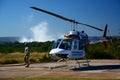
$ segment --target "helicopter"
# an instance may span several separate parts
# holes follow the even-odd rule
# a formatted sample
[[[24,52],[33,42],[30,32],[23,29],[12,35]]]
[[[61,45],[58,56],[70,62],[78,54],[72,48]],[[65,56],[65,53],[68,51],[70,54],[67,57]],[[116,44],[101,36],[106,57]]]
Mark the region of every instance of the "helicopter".
[[[72,29],[68,34],[65,34],[63,38],[58,39],[54,41],[52,48],[49,53],[51,58],[56,59],[58,59],[57,63],[58,62],[68,59],[76,60],[76,62],[80,66],[79,62],[77,60],[82,59],[80,58],[84,58],[86,59],[85,63],[87,63],[89,67],[89,62],[90,62],[86,57],[86,52],[88,48],[88,45],[91,44],[99,42],[103,42],[105,46],[106,49],[107,47],[107,30],[108,26],[106,23],[105,28],[104,30],[90,25],[89,24],[85,24],[72,19],[67,18],[52,12],[39,8],[35,7],[31,7],[32,9],[48,14],[64,20],[69,22],[73,24]],[[100,39],[97,41],[91,43],[89,40],[88,35],[83,31],[79,31],[77,30],[77,26],[78,24],[81,25],[95,29],[100,31],[104,31],[102,39]]]

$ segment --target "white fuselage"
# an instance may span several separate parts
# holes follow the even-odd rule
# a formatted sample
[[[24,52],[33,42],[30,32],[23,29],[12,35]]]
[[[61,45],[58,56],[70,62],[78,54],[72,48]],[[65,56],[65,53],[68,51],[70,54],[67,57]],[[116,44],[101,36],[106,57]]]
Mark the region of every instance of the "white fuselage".
[[[52,58],[58,58],[56,59],[62,58],[77,59],[83,58],[85,55],[84,45],[82,40],[79,38],[80,39],[76,38],[64,38],[63,39],[59,39],[54,42],[53,47],[50,52],[49,54],[50,54]],[[72,37],[74,37],[74,36],[73,34]],[[76,34],[75,36],[76,37]]]

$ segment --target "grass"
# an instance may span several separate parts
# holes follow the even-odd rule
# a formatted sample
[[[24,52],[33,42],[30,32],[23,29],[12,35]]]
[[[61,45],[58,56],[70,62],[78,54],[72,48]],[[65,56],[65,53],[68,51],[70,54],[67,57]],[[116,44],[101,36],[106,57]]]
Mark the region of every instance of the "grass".
[[[0,64],[7,64],[20,63],[24,63],[23,57],[24,59],[24,53],[22,53],[16,52],[16,53],[2,54],[0,54]],[[40,62],[40,61],[44,55],[48,54],[46,53],[41,53],[33,52],[35,53],[31,53],[30,56],[30,61],[32,62],[36,62],[36,63]]]
[[[16,78],[12,80],[120,80],[120,79],[105,79],[93,78]]]

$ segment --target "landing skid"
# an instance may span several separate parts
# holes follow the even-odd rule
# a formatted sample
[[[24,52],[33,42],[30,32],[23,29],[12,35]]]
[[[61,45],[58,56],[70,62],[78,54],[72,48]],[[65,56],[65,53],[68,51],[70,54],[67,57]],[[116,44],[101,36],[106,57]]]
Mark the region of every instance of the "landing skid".
[[[87,56],[84,57],[85,61],[78,62],[80,61],[76,60],[75,59],[76,63],[74,64],[78,64],[78,67],[73,67],[76,68],[80,68],[85,66],[89,67],[90,66],[89,62],[91,61],[89,60],[88,59]],[[79,65],[82,64],[83,64],[83,66]],[[84,63],[85,63],[85,64],[84,65]]]
[[[53,67],[49,66],[49,69],[51,69],[63,67],[67,66],[67,60],[65,59],[61,59],[59,60],[55,63]],[[61,62],[65,62],[66,63],[61,66],[56,66]]]
[[[49,65],[49,69],[53,69],[58,68],[65,67],[69,65],[70,65],[67,61],[67,59],[62,59],[58,60],[55,64],[51,66],[52,65]],[[75,69],[87,66],[88,68],[90,66],[89,62],[91,61],[87,59],[84,61],[75,60],[75,63],[72,64],[76,64],[74,66]],[[61,63],[60,62],[65,62],[65,63],[61,65],[57,65]],[[82,63],[82,67],[81,65]]]
[[[78,65],[78,67],[75,66],[74,68],[80,68],[84,66],[90,67],[88,66],[90,66],[89,62],[91,61],[89,60],[79,62],[78,60],[74,60],[77,62],[74,63]],[[82,64],[83,64],[83,66],[79,65]],[[87,64],[84,64],[85,63]]]

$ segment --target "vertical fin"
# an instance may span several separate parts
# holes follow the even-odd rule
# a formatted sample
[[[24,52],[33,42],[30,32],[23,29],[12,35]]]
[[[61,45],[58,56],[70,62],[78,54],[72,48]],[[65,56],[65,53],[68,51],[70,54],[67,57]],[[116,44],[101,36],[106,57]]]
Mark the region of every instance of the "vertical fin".
[[[107,39],[107,31],[108,25],[106,23],[103,35],[104,38]],[[107,41],[103,41],[104,47],[107,48]]]
[[[107,31],[108,25],[106,23],[103,35],[103,37],[106,37],[107,35]]]

